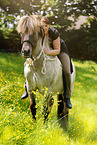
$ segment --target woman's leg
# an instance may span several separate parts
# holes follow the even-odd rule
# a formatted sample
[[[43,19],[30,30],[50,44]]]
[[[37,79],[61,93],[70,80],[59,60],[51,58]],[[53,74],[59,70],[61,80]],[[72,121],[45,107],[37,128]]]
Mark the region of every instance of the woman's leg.
[[[71,76],[70,65],[70,61],[69,54],[68,56],[65,52],[61,52],[58,56],[58,57],[62,64],[63,69],[65,76],[64,75],[66,82],[66,96],[63,96],[66,98],[67,104],[67,108],[71,109],[72,107],[70,100],[71,94]]]

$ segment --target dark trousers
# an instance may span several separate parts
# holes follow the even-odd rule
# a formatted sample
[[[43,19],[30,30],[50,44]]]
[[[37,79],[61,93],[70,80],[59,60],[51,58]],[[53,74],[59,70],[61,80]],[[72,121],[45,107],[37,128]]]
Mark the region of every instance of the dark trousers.
[[[63,77],[66,77],[62,80],[67,81],[62,84],[65,84],[66,82],[66,96],[64,97],[69,98],[71,97],[71,74],[70,65],[70,61],[69,54],[68,56],[65,52],[61,52],[58,56],[58,57],[62,64],[63,70],[65,76]]]

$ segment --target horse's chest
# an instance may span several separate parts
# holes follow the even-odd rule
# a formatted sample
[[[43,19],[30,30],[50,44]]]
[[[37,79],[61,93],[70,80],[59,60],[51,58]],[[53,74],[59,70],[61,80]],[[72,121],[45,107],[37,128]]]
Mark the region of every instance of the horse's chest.
[[[28,66],[27,65],[24,69],[25,78],[26,78],[28,82],[32,82],[30,83],[38,88],[46,86],[49,86],[54,80],[54,74],[49,73],[51,72],[47,72],[44,74],[40,71],[41,70],[37,71],[32,68]]]
[[[57,65],[53,64],[52,64],[53,63],[55,62],[52,62],[52,63],[51,64],[53,65],[49,65],[50,63],[51,62],[47,62],[49,63],[46,63],[45,69],[45,73],[42,73],[42,65],[40,68],[40,66],[36,69],[32,64],[31,66],[27,64],[26,66],[25,64],[24,71],[26,80],[28,85],[28,89],[30,90],[34,90],[39,89],[40,91],[45,87],[50,88],[48,89],[54,90],[54,92],[58,91],[58,87],[61,86],[62,86],[62,74],[61,67],[59,68],[55,66]]]
[[[49,87],[54,81],[54,77],[50,77],[52,76],[48,73],[44,74],[40,73],[38,74],[36,71],[33,75],[33,81],[37,87],[39,89],[45,87]]]

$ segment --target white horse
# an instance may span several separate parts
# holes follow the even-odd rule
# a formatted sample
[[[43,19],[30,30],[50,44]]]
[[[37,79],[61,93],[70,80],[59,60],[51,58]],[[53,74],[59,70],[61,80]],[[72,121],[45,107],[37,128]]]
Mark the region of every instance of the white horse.
[[[30,106],[31,112],[34,118],[35,119],[36,119],[35,114],[36,114],[35,101],[35,96],[33,92],[34,91],[38,89],[42,94],[44,92],[43,88],[45,87],[48,88],[47,104],[45,104],[44,109],[44,115],[45,119],[47,118],[50,111],[53,103],[52,94],[59,94],[58,116],[61,117],[63,116],[59,114],[63,114],[64,115],[68,113],[68,109],[64,106],[63,108],[61,103],[60,99],[61,100],[64,102],[63,104],[65,104],[62,93],[63,95],[64,91],[62,74],[62,67],[61,63],[57,57],[58,56],[48,56],[44,53],[43,48],[43,44],[47,49],[51,49],[49,43],[49,39],[46,35],[43,39],[43,30],[41,27],[40,21],[34,16],[32,15],[28,16],[23,16],[20,20],[17,27],[17,31],[21,34],[22,46],[22,55],[25,57],[27,57],[27,59],[24,65],[24,73],[26,81],[27,90],[30,98]],[[72,61],[72,66],[73,70],[71,76],[71,82],[72,92],[73,90],[75,78],[75,68],[73,63]],[[62,110],[65,109],[65,112]]]

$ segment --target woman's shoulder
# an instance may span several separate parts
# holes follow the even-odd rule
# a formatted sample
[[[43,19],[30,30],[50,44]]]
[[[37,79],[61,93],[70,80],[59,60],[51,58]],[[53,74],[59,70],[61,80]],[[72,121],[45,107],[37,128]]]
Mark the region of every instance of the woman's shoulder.
[[[49,36],[51,36],[55,39],[54,40],[58,38],[60,35],[60,34],[57,29],[53,28],[54,27],[49,27]]]
[[[58,32],[58,30],[52,27],[49,27],[49,32],[55,33],[53,32]]]

